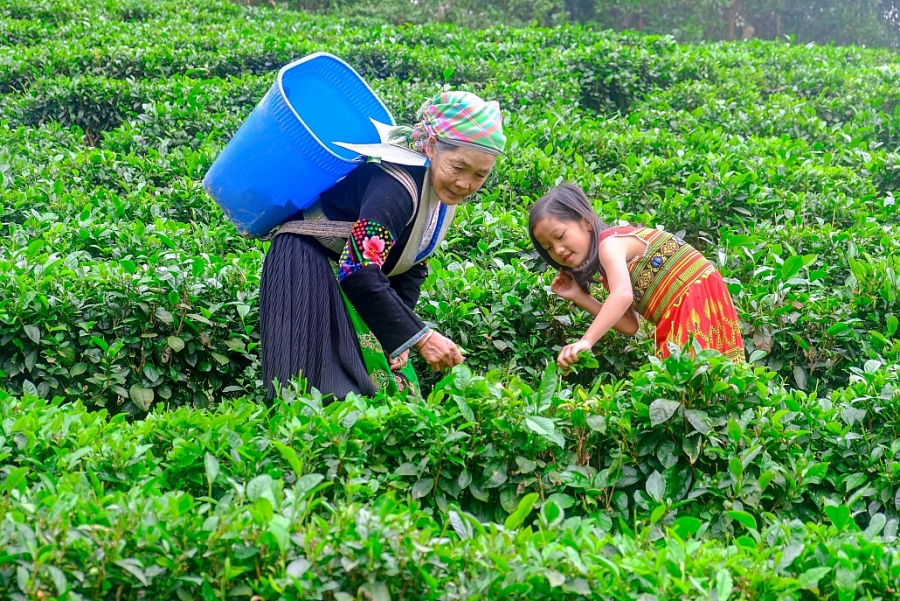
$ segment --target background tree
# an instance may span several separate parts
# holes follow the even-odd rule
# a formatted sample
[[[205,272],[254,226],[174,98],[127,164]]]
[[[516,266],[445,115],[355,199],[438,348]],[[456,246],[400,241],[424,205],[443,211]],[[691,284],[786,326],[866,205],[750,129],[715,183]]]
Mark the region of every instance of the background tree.
[[[396,23],[452,22],[466,27],[481,28],[497,24],[516,26],[538,25],[548,27],[564,23],[591,23],[598,27],[671,35],[683,43],[757,38],[768,39],[790,38],[799,43],[881,46],[900,48],[900,0],[488,0],[235,0],[241,3],[280,5],[299,10],[383,18]]]

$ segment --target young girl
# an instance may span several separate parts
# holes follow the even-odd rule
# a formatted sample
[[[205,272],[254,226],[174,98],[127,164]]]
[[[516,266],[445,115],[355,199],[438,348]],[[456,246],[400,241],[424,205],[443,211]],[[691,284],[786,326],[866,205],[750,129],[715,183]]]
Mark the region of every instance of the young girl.
[[[638,314],[655,324],[658,354],[662,357],[668,356],[667,342],[685,345],[691,333],[703,348],[716,349],[732,360],[744,361],[744,350],[737,315],[725,283],[713,265],[698,251],[670,233],[650,228],[623,226],[610,228],[597,217],[583,191],[575,185],[563,184],[544,196],[529,208],[529,231],[532,241],[542,258],[560,271],[550,287],[554,293],[573,302],[594,316],[593,322],[580,340],[563,348],[558,357],[558,365],[565,371],[575,362],[580,351],[590,350],[597,341],[612,328],[632,336],[638,331]],[[589,287],[597,274],[610,293],[605,303],[600,303],[589,294]]]

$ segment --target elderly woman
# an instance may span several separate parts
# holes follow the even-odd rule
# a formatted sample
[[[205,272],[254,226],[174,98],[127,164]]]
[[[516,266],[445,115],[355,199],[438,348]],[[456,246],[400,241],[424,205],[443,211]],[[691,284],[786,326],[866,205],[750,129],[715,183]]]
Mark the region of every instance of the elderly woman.
[[[273,379],[283,384],[299,374],[322,393],[341,399],[351,392],[372,396],[379,390],[393,392],[416,377],[407,361],[413,345],[433,370],[451,368],[464,360],[454,342],[426,325],[414,312],[427,271],[426,262],[445,236],[456,206],[483,185],[505,145],[499,106],[466,92],[444,92],[422,106],[416,126],[393,128],[387,135],[387,144],[355,148],[370,159],[324,193],[314,205],[277,231],[263,265],[260,300],[263,377],[269,398],[274,396]]]

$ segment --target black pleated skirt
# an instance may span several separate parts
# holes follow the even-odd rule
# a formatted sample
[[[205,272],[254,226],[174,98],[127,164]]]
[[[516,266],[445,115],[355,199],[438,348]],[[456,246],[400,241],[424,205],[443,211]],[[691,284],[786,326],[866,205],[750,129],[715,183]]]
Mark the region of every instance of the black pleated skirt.
[[[299,375],[306,379],[309,387],[342,399],[350,392],[371,396],[377,392],[367,373],[357,336],[337,282],[332,264],[313,242],[303,236],[284,234],[274,238],[264,261],[260,286],[260,323],[263,379],[269,399],[274,397],[273,379],[277,378],[283,387],[293,377]]]

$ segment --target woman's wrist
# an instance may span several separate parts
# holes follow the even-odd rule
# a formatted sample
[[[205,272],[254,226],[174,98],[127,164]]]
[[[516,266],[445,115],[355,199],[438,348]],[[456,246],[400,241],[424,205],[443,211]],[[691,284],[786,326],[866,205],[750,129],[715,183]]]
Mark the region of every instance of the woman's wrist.
[[[422,336],[423,337],[414,344],[420,351],[435,333],[435,331],[430,329]]]

